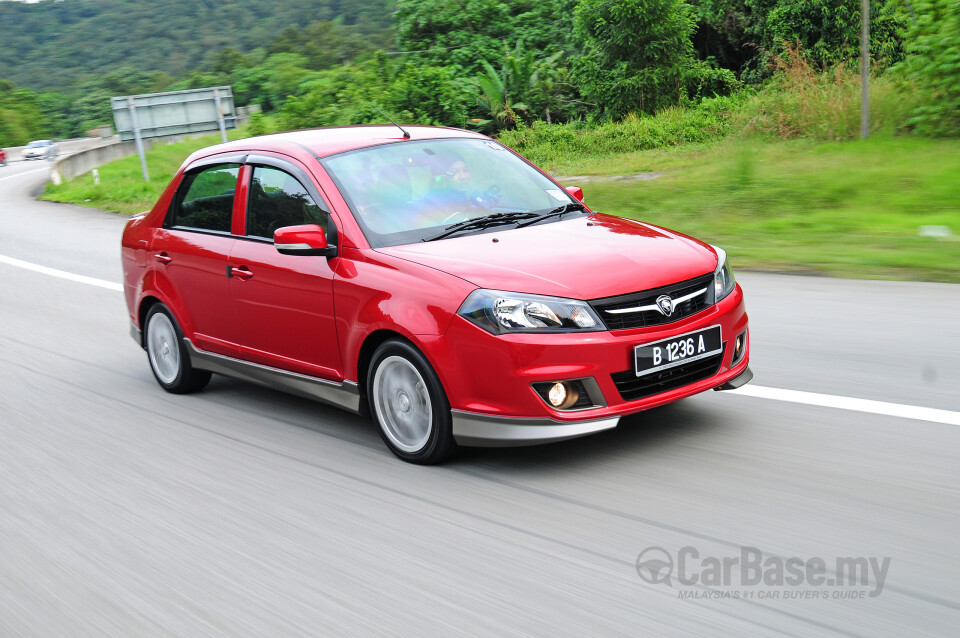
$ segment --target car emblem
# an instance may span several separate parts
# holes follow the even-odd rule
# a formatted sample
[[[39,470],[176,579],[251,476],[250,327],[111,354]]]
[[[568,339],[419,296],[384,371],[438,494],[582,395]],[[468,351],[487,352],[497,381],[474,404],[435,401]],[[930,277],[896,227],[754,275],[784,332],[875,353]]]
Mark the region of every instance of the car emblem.
[[[656,300],[657,307],[662,314],[667,317],[671,316],[674,310],[673,299],[668,295],[661,295]]]

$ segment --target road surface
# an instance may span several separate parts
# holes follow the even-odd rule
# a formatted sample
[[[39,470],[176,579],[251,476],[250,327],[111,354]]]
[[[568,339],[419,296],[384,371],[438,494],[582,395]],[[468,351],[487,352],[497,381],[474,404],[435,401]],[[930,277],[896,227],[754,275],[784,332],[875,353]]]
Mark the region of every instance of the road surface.
[[[948,636],[960,627],[960,391],[960,286],[739,273],[751,315],[754,381],[743,393],[709,393],[623,420],[616,430],[588,438],[535,448],[467,450],[440,468],[405,465],[387,451],[370,421],[315,403],[219,376],[196,396],[169,396],[153,380],[144,354],[130,339],[120,283],[119,237],[125,219],[107,213],[32,199],[47,177],[39,163],[16,163],[0,171],[0,636],[318,636],[322,635],[529,636]],[[735,566],[743,547],[758,549],[770,566],[794,556],[811,572],[794,585],[764,571],[773,584],[708,580],[709,558]],[[836,558],[888,563],[882,577],[837,585]],[[677,563],[658,573],[646,560],[657,555]],[[816,558],[828,567],[817,581]]]

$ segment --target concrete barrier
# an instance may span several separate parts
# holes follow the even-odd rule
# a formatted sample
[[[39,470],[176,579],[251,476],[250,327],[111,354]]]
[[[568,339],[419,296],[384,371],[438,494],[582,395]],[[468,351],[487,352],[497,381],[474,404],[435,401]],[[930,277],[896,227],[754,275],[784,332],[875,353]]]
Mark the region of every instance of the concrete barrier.
[[[112,161],[137,154],[137,148],[135,142],[121,142],[117,140],[111,143],[68,155],[57,160],[51,165],[50,180],[57,185],[88,172],[95,168]],[[145,150],[149,150],[152,146],[153,140],[143,140]]]

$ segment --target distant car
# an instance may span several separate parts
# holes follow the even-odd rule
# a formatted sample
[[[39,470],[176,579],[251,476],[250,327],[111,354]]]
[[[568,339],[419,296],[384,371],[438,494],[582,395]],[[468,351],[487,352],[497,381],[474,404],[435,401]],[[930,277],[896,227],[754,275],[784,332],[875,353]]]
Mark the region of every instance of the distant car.
[[[0,166],[5,166],[7,163],[7,157],[6,152],[1,146],[0,149]]]
[[[435,464],[459,446],[504,446],[558,441],[614,428],[621,417],[709,390],[737,388],[750,380],[748,318],[743,294],[721,249],[658,226],[588,210],[580,187],[565,187],[489,136],[450,128],[408,127],[402,137],[394,127],[371,126],[302,131],[246,139],[204,149],[189,156],[152,210],[132,218],[121,238],[124,287],[133,336],[145,352],[157,382],[170,393],[201,390],[214,372],[265,384],[373,416],[390,451],[408,462]]]
[[[49,159],[57,157],[59,153],[58,147],[52,140],[36,140],[29,143],[22,151],[22,155],[25,160],[44,159]]]

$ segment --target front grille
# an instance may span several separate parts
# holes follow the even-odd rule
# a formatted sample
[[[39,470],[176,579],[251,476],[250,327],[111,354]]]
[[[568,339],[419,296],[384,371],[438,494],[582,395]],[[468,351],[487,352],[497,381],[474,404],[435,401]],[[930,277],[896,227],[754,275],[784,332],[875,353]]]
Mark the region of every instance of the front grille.
[[[650,396],[674,389],[700,381],[717,373],[723,357],[723,351],[717,355],[674,367],[658,372],[637,377],[634,370],[629,370],[610,374],[623,400],[630,401]]]
[[[665,324],[683,319],[703,310],[713,303],[713,273],[696,278],[655,289],[613,297],[591,300],[590,304],[604,322],[609,330],[618,330]],[[612,310],[655,305],[658,297],[665,294],[674,299],[679,298],[705,288],[705,293],[676,305],[671,316],[667,317],[655,309],[625,313],[611,314],[606,311]]]

